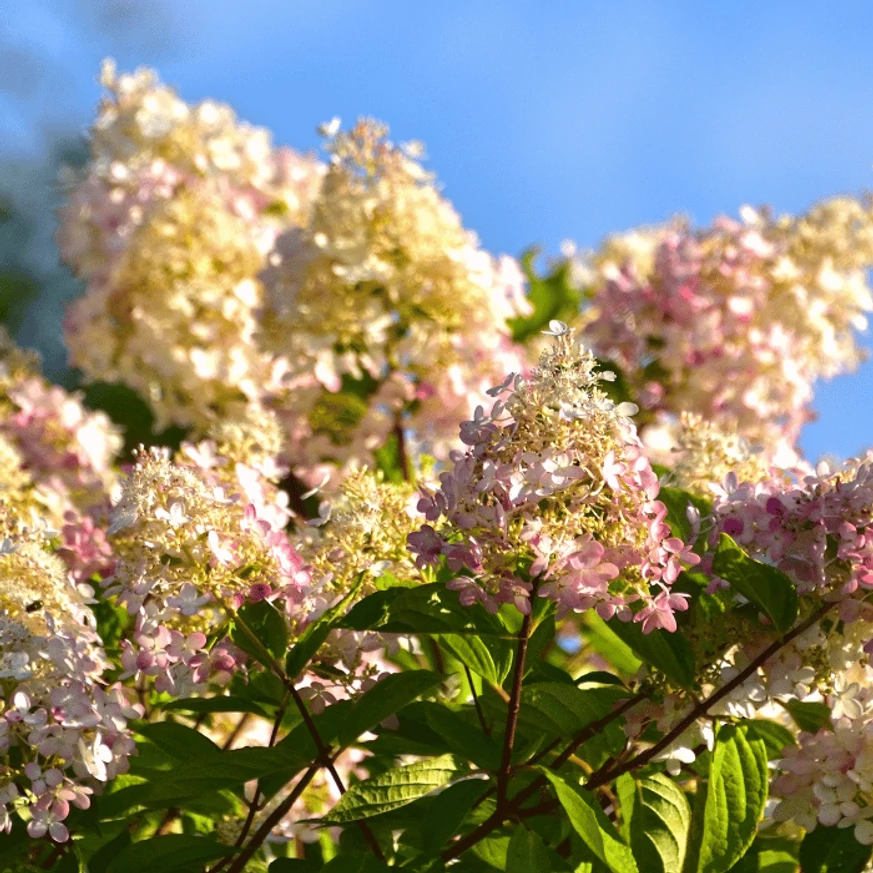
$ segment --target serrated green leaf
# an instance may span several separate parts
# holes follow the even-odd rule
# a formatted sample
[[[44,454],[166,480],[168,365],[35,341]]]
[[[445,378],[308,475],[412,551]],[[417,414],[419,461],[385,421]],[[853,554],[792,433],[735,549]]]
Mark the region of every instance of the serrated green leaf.
[[[797,588],[788,576],[775,568],[751,559],[728,535],[721,533],[713,562],[713,572],[730,583],[731,587],[761,609],[772,622],[777,631],[784,632],[790,629],[797,616]]]
[[[834,729],[831,720],[831,708],[825,703],[813,701],[802,701],[791,699],[779,702],[787,710],[798,727],[803,731],[814,733],[823,728]]]
[[[167,873],[184,870],[186,871],[199,869],[204,862],[234,854],[234,849],[220,844],[209,837],[180,834],[172,834],[134,843],[123,849],[109,864],[107,868],[108,873],[153,873],[157,870]]]
[[[256,603],[247,603],[239,609],[235,626],[231,632],[233,643],[260,663],[269,668],[272,664],[263,656],[262,647],[275,659],[280,661],[285,658],[288,646],[289,629],[287,620],[270,601],[263,600]],[[250,634],[254,636],[260,644],[258,645],[252,640]],[[245,625],[249,632],[242,628],[241,624]]]
[[[551,735],[570,737],[593,722],[609,714],[616,702],[629,696],[629,692],[620,685],[586,682],[576,685],[560,682],[537,682],[523,687],[518,722],[530,729],[535,729]]]
[[[698,800],[695,805],[692,844],[685,867],[700,873],[723,873],[741,859],[754,840],[767,798],[769,777],[765,742],[743,725],[721,727],[718,732],[706,783],[698,792]]]
[[[683,688],[691,688],[695,682],[696,674],[694,654],[689,643],[679,630],[671,633],[661,628],[644,635],[640,624],[635,622],[623,622],[617,619],[608,622],[608,627],[633,650],[635,654],[645,662],[656,668]]]
[[[337,736],[341,746],[352,744],[360,735],[376,726],[390,716],[394,715],[410,702],[438,687],[444,678],[439,674],[423,670],[392,674],[380,680],[359,699],[355,702],[346,714]]]
[[[507,852],[505,869],[507,873],[560,873],[570,870],[561,857],[552,849],[547,846],[538,834],[523,827],[517,827],[510,840]]]
[[[625,822],[621,832],[629,841],[635,858],[641,870],[647,873],[680,873],[685,860],[691,817],[691,811],[685,792],[666,775],[658,773],[652,773],[635,778],[627,774],[620,780],[619,794]]]
[[[566,813],[570,824],[594,855],[613,873],[639,873],[639,869],[629,846],[622,840],[594,797],[591,793],[569,783],[559,775],[547,769],[539,768],[555,789],[558,800]]]
[[[500,760],[500,750],[492,738],[484,734],[481,728],[465,721],[460,714],[440,705],[428,706],[426,717],[428,724],[453,752],[471,761],[479,768],[490,771],[498,769]]]
[[[858,843],[851,828],[825,827],[818,825],[815,830],[805,836],[800,847],[799,858],[803,873],[860,873],[865,867],[873,851],[873,847]]]
[[[511,670],[513,659],[513,649],[510,642],[499,639],[456,634],[445,634],[439,636],[440,643],[446,647],[452,655],[473,672],[495,685],[501,685]]]
[[[459,775],[457,765],[453,756],[445,755],[403,767],[397,767],[354,785],[345,793],[323,822],[333,824],[339,824],[375,816],[404,806],[446,785]]]

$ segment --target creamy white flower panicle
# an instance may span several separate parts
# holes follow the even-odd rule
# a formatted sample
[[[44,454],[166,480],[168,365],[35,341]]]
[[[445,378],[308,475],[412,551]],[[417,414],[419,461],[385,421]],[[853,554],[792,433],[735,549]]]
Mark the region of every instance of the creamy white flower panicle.
[[[303,221],[323,175],[322,166],[287,149],[274,149],[267,131],[240,123],[228,106],[210,101],[188,106],[149,69],[121,75],[107,62],[101,79],[108,92],[91,132],[91,160],[74,185],[62,214],[59,241],[63,257],[87,285],[87,293],[69,309],[65,332],[73,363],[90,379],[128,384],[150,402],[161,426],[176,423],[206,429],[217,417],[244,410],[249,401],[258,401],[276,385],[283,366],[262,351],[256,338],[263,291],[257,277],[278,233]]]
[[[191,460],[207,458],[210,446],[184,448],[179,463],[173,463],[167,450],[142,451],[111,516],[110,534],[118,560],[113,575],[105,581],[107,595],[115,597],[136,618],[133,640],[123,642],[122,663],[128,675],[141,675],[154,681],[155,689],[181,697],[204,690],[208,683],[225,684],[243,663],[242,653],[226,638],[230,619],[242,605],[270,599],[286,617],[292,634],[303,630],[316,605],[310,590],[311,574],[283,529],[287,516],[282,517],[275,502],[252,503],[243,486],[229,494],[226,483],[239,487],[239,463],[222,476],[219,464],[209,464],[202,472]],[[267,493],[260,484],[254,491],[260,501]],[[264,515],[281,518],[275,527]]]
[[[304,224],[281,237],[263,278],[268,290],[265,323],[268,347],[289,361],[286,416],[295,461],[309,467],[321,461],[367,461],[397,427],[414,429],[438,454],[499,373],[523,367],[519,349],[512,344],[506,320],[527,311],[522,274],[512,258],[495,259],[485,252],[409,149],[390,144],[385,125],[362,119],[347,133],[333,125],[326,133],[330,163],[320,191]]]

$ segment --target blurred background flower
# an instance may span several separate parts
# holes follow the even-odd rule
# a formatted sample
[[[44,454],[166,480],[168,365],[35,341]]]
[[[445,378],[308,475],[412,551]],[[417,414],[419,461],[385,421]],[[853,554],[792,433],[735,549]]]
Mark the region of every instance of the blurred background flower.
[[[212,0],[172,4],[160,0],[7,0],[0,25],[0,315],[21,342],[41,349],[49,376],[73,386],[77,376],[67,368],[60,327],[64,304],[82,291],[58,260],[54,238],[58,169],[82,163],[86,153],[80,135],[92,118],[99,97],[98,72],[103,57],[114,56],[121,70],[148,63],[190,103],[209,97],[231,104],[240,118],[272,130],[275,142],[304,152],[318,146],[317,124],[337,114],[347,123],[362,114],[389,121],[395,140],[419,139],[428,145],[427,167],[435,171],[466,226],[475,230],[488,251],[518,254],[534,243],[553,256],[568,237],[583,249],[596,247],[607,234],[665,221],[680,212],[702,226],[721,213],[736,216],[742,204],[770,204],[776,212],[803,213],[818,199],[871,187],[873,156],[873,64],[868,51],[873,9],[858,0],[788,16],[783,8],[742,1],[725,7],[635,1],[619,6],[556,2],[545,7],[517,2],[412,6],[391,0],[379,4]],[[859,453],[870,442],[869,363],[856,374],[822,386],[815,401],[822,421],[805,426],[800,444],[812,459],[827,450],[843,456]],[[90,389],[88,400],[105,402],[98,389]]]

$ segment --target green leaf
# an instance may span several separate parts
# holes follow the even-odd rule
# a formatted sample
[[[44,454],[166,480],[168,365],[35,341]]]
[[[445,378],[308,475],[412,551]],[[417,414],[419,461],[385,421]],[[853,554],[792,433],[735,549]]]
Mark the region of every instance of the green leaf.
[[[94,603],[91,607],[97,622],[97,631],[103,642],[104,648],[114,649],[124,635],[126,630],[132,623],[132,618],[125,608],[116,606],[103,599]]]
[[[476,801],[484,795],[487,789],[488,783],[480,779],[467,779],[450,785],[437,795],[427,817],[427,827],[423,829],[422,844],[423,850],[428,854],[436,854],[459,829]]]
[[[779,701],[783,707],[787,710],[798,727],[803,731],[814,733],[823,728],[834,729],[831,720],[831,709],[826,703],[811,701],[802,701],[791,699],[787,701]]]
[[[293,730],[275,747],[249,747],[225,751],[213,751],[210,755],[190,756],[180,761],[169,771],[159,771],[150,784],[145,804],[151,807],[179,805],[225,788],[237,789],[247,782],[269,776],[278,778],[280,785],[289,780],[316,756],[314,743],[303,725]],[[134,799],[141,800],[138,793]]]
[[[402,707],[421,696],[433,690],[442,683],[443,677],[439,674],[423,670],[392,674],[380,680],[356,702],[346,716],[338,732],[339,744],[343,746],[351,744],[362,734],[398,712]]]
[[[685,792],[663,773],[652,773],[635,779],[627,773],[621,777],[619,792],[622,814],[625,824],[622,832],[629,840],[636,861],[645,873],[677,873],[682,870],[686,854],[691,816],[691,811]]]
[[[500,750],[492,738],[485,735],[481,728],[473,725],[462,718],[460,714],[443,705],[433,705],[428,707],[426,716],[427,722],[445,743],[452,752],[471,761],[479,768],[490,771],[498,769],[500,760]]]
[[[358,602],[338,624],[339,627],[356,630],[377,630],[381,632],[435,634],[454,633],[507,636],[507,631],[498,618],[491,615],[478,603],[468,607],[461,606],[457,593],[449,590],[442,583],[434,583],[411,588],[403,587],[374,592]]]
[[[794,855],[787,851],[782,849],[776,849],[772,850],[763,850],[759,852],[757,856],[758,862],[756,873],[796,873],[798,866],[798,862]]]
[[[756,736],[764,741],[769,760],[784,758],[784,749],[788,746],[797,745],[797,741],[793,733],[783,726],[776,722],[761,718],[757,719],[742,720],[741,723],[747,727],[751,735]]]
[[[404,806],[446,785],[459,775],[453,755],[445,755],[407,766],[393,768],[376,776],[355,784],[345,793],[323,822],[333,824],[340,824],[378,815]]]
[[[560,682],[538,682],[523,687],[518,722],[530,729],[535,729],[551,735],[570,737],[595,721],[609,714],[615,702],[629,696],[629,692],[620,685],[586,682],[576,685]]]
[[[469,853],[486,864],[489,872],[495,870],[504,871],[506,867],[510,837],[500,834],[496,834],[485,838],[472,847]],[[478,866],[475,873],[479,873],[484,869]],[[454,867],[448,869],[454,873]]]
[[[505,873],[554,873],[554,871],[565,871],[569,869],[565,863],[555,851],[547,846],[539,835],[523,827],[517,827],[510,840],[507,853]]]
[[[689,643],[679,630],[671,633],[663,629],[657,629],[647,634],[643,633],[639,622],[624,622],[613,618],[608,624],[609,628],[622,640],[645,662],[659,670],[666,676],[684,688],[690,688],[694,685],[696,673],[694,654]]]
[[[788,576],[775,568],[751,559],[728,535],[721,533],[713,562],[713,572],[730,583],[731,587],[761,609],[772,622],[777,631],[784,632],[790,629],[797,616],[797,588]]]
[[[664,503],[668,511],[666,519],[671,528],[673,534],[687,544],[694,545],[692,538],[693,533],[692,526],[687,514],[688,506],[694,506],[704,519],[711,511],[711,506],[709,502],[684,490],[666,486],[662,486],[659,491],[657,499]]]
[[[701,873],[725,873],[744,855],[754,840],[767,798],[769,776],[765,743],[744,725],[721,727],[718,732],[706,784],[699,791],[695,808],[692,850],[688,855],[691,870]]]
[[[798,857],[799,843],[778,837],[763,837],[759,834],[752,846],[739,862],[730,869],[729,873],[798,873],[799,866]]]
[[[334,858],[321,869],[321,873],[389,873],[392,869],[371,855],[360,852],[343,852]]]
[[[251,713],[265,718],[269,717],[265,709],[253,701],[240,697],[229,695],[206,698],[188,698],[169,701],[160,707],[165,711],[180,711],[196,713]]]
[[[220,750],[218,746],[194,728],[170,721],[166,721],[153,724],[141,724],[137,726],[137,732],[144,736],[163,752],[178,761],[188,760],[192,758],[218,754]]]
[[[613,873],[640,873],[630,848],[620,837],[595,798],[591,793],[569,783],[559,775],[547,769],[539,768],[555,789],[559,801],[567,815],[571,825],[594,855]]]
[[[604,657],[611,666],[625,674],[630,676],[635,675],[642,663],[633,651],[595,611],[590,610],[582,615],[582,627],[581,631],[586,641],[593,649]]]
[[[572,320],[578,313],[580,302],[580,293],[569,284],[570,273],[568,263],[562,263],[551,273],[542,279],[534,272],[533,261],[538,253],[537,249],[530,249],[521,256],[521,263],[528,281],[528,299],[534,310],[530,315],[507,320],[515,342],[521,343],[547,326],[551,319]]]
[[[400,444],[396,433],[391,432],[388,436],[381,447],[373,453],[376,464],[376,469],[384,475],[385,480],[397,484],[401,484],[408,480],[410,471],[403,469],[404,461],[400,451]]]
[[[238,610],[236,625],[231,634],[233,642],[241,649],[268,668],[272,666],[264,656],[260,646],[268,651],[273,658],[281,661],[285,657],[288,646],[289,630],[287,619],[269,601],[263,600],[259,602],[246,604]],[[251,638],[250,633],[259,641],[260,647]],[[250,634],[239,625],[245,625]]]
[[[805,836],[801,844],[799,855],[802,873],[860,873],[864,868],[871,855],[873,847],[857,843],[852,828],[824,827],[818,825],[815,830]]]
[[[366,574],[361,572],[356,578],[350,590],[339,602],[327,610],[314,622],[307,627],[300,636],[296,644],[288,653],[285,665],[286,673],[292,678],[299,676],[310,662],[330,632],[337,624],[340,618],[344,616],[350,605],[357,597]]]
[[[108,866],[108,873],[153,873],[157,870],[167,873],[178,871],[194,871],[202,869],[204,862],[234,854],[234,849],[220,844],[208,837],[182,834],[172,834],[141,841],[130,845],[119,853]]]
[[[444,634],[439,637],[440,642],[463,664],[470,668],[470,670],[495,685],[502,685],[511,670],[513,659],[513,650],[510,642],[498,639],[456,634]]]
[[[125,826],[119,834],[110,840],[103,843],[87,860],[87,867],[88,873],[107,873],[110,863],[122,850],[131,845],[130,833]]]

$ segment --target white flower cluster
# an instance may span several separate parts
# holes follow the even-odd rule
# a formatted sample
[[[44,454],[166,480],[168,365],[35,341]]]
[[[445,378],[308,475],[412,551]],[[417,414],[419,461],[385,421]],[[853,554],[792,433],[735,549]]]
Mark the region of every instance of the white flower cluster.
[[[0,555],[0,741],[0,831],[11,828],[9,806],[28,811],[30,819],[27,829],[31,837],[49,836],[60,843],[69,838],[65,822],[71,804],[87,809],[94,787],[128,770],[128,756],[136,751],[127,720],[143,716],[142,707],[131,704],[120,686],[105,687],[102,676],[107,665],[91,614],[81,592],[69,581],[64,565],[48,551],[44,535],[19,525],[5,514],[1,524],[6,535]]]

